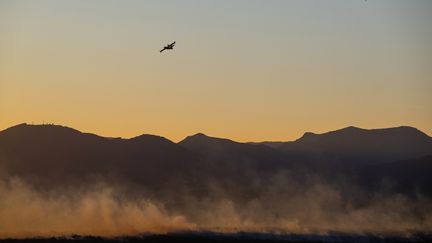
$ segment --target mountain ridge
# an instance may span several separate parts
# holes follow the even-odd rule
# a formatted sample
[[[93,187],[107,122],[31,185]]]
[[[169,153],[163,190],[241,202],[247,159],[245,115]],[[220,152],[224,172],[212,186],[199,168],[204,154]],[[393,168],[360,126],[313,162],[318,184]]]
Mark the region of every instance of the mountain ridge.
[[[372,188],[380,184],[384,177],[392,178],[401,183],[401,191],[409,192],[418,185],[424,191],[432,185],[425,172],[432,168],[431,157],[419,158],[432,155],[432,139],[414,128],[404,128],[373,130],[365,130],[351,127],[323,134],[310,134],[311,138],[305,138],[290,142],[282,142],[276,148],[260,143],[255,144],[238,142],[224,138],[211,137],[200,133],[190,136],[179,142],[175,143],[161,136],[144,134],[129,139],[103,137],[89,133],[83,133],[75,129],[56,125],[32,125],[20,124],[0,132],[0,173],[21,177],[31,184],[46,188],[55,187],[62,188],[62,185],[80,184],[84,181],[102,177],[113,183],[124,183],[142,193],[163,196],[174,188],[205,197],[213,184],[223,188],[230,196],[241,195],[242,199],[252,199],[259,187],[250,187],[251,183],[264,184],[287,173],[296,181],[302,183],[312,176],[316,175],[332,183],[338,183],[337,178],[346,177],[358,180],[360,185],[370,185],[363,179],[371,175]],[[402,161],[397,163],[388,162]]]
[[[255,142],[240,142],[227,138],[220,137],[210,136],[204,133],[200,132],[188,136],[176,143],[180,143],[188,139],[194,138],[207,139],[212,139],[222,141],[229,141],[239,143],[257,144],[280,143],[286,143],[295,142],[304,139],[305,137],[309,137],[327,135],[331,135],[345,133],[350,131],[359,132],[377,132],[396,131],[396,130],[408,132],[414,132],[426,138],[432,139],[428,134],[414,127],[410,126],[401,125],[396,127],[378,128],[367,129],[354,126],[349,126],[338,129],[320,133],[318,133],[307,131],[303,133],[303,135],[296,139],[292,140],[279,141],[267,140]],[[22,129],[34,127],[43,128],[53,128],[67,130],[82,134],[93,135],[101,138],[114,139],[120,139],[124,140],[137,139],[141,137],[157,137],[165,139],[174,142],[166,137],[154,134],[149,134],[143,133],[130,138],[118,137],[102,136],[94,133],[88,132],[83,132],[77,129],[67,126],[56,124],[35,124],[21,123],[16,125],[11,126],[0,131],[0,133],[7,133],[14,130],[18,129]]]

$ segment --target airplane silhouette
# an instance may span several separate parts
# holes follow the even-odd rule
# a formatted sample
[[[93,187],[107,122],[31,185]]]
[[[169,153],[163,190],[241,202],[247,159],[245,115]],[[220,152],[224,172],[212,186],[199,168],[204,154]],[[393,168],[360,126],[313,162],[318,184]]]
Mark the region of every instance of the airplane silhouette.
[[[169,44],[166,46],[161,50],[159,51],[162,52],[165,50],[172,50],[176,42],[174,41],[173,43]]]

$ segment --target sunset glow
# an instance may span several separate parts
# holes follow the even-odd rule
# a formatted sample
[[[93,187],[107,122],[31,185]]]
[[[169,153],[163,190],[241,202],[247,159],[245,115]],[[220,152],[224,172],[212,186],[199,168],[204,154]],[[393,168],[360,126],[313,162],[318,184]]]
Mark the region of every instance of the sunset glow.
[[[395,0],[373,1],[265,1],[0,1],[0,130],[22,122],[63,124],[106,136],[132,137],[143,133],[158,134],[178,142],[188,135],[199,132],[246,141],[277,140],[292,140],[301,136],[305,131],[322,132],[352,125],[368,128],[408,125],[417,127],[428,133],[432,133],[431,66],[432,44],[432,2]],[[159,53],[159,48],[175,40],[177,44],[175,51]]]

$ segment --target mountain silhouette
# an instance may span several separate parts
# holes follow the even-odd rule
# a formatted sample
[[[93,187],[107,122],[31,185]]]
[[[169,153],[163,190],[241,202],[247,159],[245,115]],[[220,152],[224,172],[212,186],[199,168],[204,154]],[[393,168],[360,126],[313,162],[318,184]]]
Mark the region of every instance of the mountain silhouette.
[[[187,137],[178,143],[178,144],[187,149],[201,155],[209,160],[218,161],[236,161],[251,162],[253,161],[266,163],[279,162],[285,161],[284,160],[283,154],[273,148],[260,144],[239,143],[228,139],[212,137],[200,133]]]
[[[197,158],[194,154],[165,138],[152,135],[143,135],[128,139],[101,137],[93,134],[83,133],[67,127],[52,125],[33,125],[21,124],[0,132],[0,167],[10,175],[15,175],[25,178],[30,179],[32,183],[52,184],[53,181],[60,184],[75,180],[79,181],[84,178],[89,179],[99,175],[109,176],[111,180],[126,180],[138,184],[157,187],[159,183],[166,183],[177,176],[189,173],[190,166],[196,166],[198,162]]]
[[[176,192],[186,191],[191,194],[205,197],[212,186],[217,185],[232,197],[242,196],[239,200],[256,197],[262,188],[253,185],[270,183],[276,175],[289,173],[293,180],[305,181],[312,175],[321,177],[332,183],[338,184],[340,177],[349,178],[368,190],[375,190],[384,177],[396,182],[401,193],[420,188],[423,192],[432,187],[432,183],[424,171],[432,171],[432,162],[428,156],[432,155],[432,139],[417,129],[410,127],[403,127],[369,130],[351,127],[322,134],[305,133],[300,139],[290,142],[239,143],[228,139],[212,137],[199,133],[176,143],[162,137],[153,135],[142,135],[129,139],[104,137],[57,125],[34,125],[20,124],[0,132],[0,175],[16,176],[39,188],[62,188],[66,185],[82,185],[102,179],[110,183],[123,185],[144,194],[166,197],[166,201],[180,203],[178,199],[171,199],[174,187]]]
[[[321,134],[316,134],[308,132],[296,141],[290,142],[264,142],[263,144],[285,152],[306,155],[311,158],[322,159],[336,161],[345,161],[367,163],[380,163],[392,161],[423,157],[432,153],[432,138],[415,128],[404,126],[394,128],[376,129],[363,129],[351,126],[346,128]]]
[[[102,197],[103,201],[97,201],[94,207],[105,211],[107,205],[136,205],[140,208],[150,203],[155,205],[168,215],[180,215],[194,224],[205,227],[224,227],[240,219],[268,227],[283,218],[282,225],[286,223],[285,219],[295,219],[299,225],[329,225],[336,219],[342,219],[342,223],[361,217],[373,219],[389,215],[396,215],[394,219],[405,223],[406,219],[427,225],[431,210],[430,203],[432,199],[432,161],[431,138],[414,128],[406,127],[368,130],[352,127],[322,134],[307,133],[298,140],[290,142],[241,143],[229,139],[212,137],[200,133],[175,143],[163,137],[146,134],[127,139],[104,137],[57,125],[34,125],[20,124],[0,132],[0,187],[2,203],[14,198],[8,205],[15,210],[15,203],[23,206],[13,213],[25,213],[32,216],[26,208],[33,200],[50,203],[54,197],[66,203]],[[112,217],[119,217],[115,210],[108,214]],[[347,214],[354,217],[344,218]]]

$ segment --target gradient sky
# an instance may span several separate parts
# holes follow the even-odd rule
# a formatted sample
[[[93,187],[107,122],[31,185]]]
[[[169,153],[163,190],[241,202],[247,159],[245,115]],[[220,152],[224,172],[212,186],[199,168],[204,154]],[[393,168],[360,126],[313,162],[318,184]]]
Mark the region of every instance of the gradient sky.
[[[0,130],[24,122],[61,124],[105,136],[130,137],[145,133],[162,135],[175,141],[198,132],[242,141],[291,140],[298,138],[306,131],[323,132],[352,125],[367,128],[376,128],[406,125],[414,126],[431,135],[432,129],[432,0],[388,0],[268,1],[241,0],[231,1],[180,0],[164,1],[57,1],[8,1],[0,0]],[[158,53],[162,46],[175,40],[177,44],[175,50]]]

